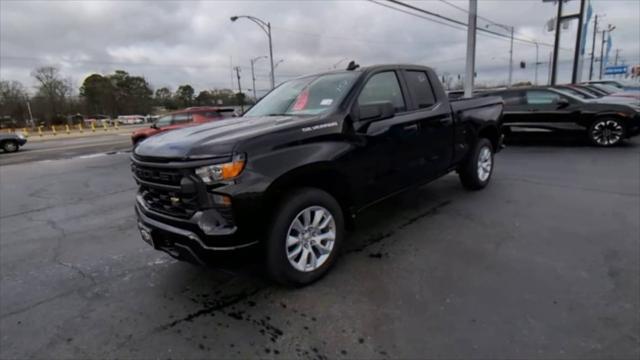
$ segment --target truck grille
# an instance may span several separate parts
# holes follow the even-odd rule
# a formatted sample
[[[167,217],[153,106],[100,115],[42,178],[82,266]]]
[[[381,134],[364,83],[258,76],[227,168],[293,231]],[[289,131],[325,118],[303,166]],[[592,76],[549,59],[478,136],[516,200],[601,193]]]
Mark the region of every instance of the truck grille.
[[[138,179],[146,182],[162,184],[163,185],[170,185],[179,186],[183,175],[179,169],[160,169],[137,165],[138,164],[132,164],[131,168],[133,173]]]
[[[168,215],[181,218],[190,218],[198,210],[198,203],[195,195],[190,197],[186,196],[178,191],[173,191],[151,187],[146,185],[141,185],[141,194],[144,201],[149,208],[155,211]]]

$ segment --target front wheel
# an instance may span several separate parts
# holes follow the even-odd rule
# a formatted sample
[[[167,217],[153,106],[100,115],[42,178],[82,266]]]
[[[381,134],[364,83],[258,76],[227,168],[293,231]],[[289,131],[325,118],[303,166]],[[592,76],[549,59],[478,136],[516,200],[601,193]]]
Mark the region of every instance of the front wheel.
[[[344,222],[342,210],[337,201],[329,194],[321,190],[313,188],[304,188],[294,191],[281,202],[277,210],[271,227],[266,245],[266,261],[267,269],[273,279],[278,282],[287,285],[300,286],[309,284],[317,280],[325,274],[336,261],[344,234]]]
[[[18,151],[19,147],[18,143],[14,141],[7,141],[2,144],[2,146],[3,150],[8,153],[10,153]]]
[[[490,180],[493,171],[494,157],[494,150],[491,142],[485,138],[480,138],[477,142],[470,155],[464,163],[460,167],[458,171],[460,180],[464,187],[471,190],[478,190],[486,187]]]
[[[602,119],[596,119],[593,124],[589,127],[588,132],[589,139],[595,146],[607,147],[619,145],[624,140],[625,134],[625,129],[623,124],[619,120],[611,118],[604,118]]]

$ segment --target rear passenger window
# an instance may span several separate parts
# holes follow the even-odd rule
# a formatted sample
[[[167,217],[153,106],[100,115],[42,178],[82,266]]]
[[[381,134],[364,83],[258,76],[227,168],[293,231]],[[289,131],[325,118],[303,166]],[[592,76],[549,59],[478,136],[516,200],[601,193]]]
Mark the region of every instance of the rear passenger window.
[[[361,105],[378,102],[385,101],[391,102],[397,112],[406,111],[406,107],[402,92],[396,75],[394,71],[389,71],[376,74],[369,79],[358,98],[358,103]]]
[[[411,92],[416,105],[419,109],[431,107],[436,103],[436,100],[430,83],[427,74],[423,71],[406,71],[406,76],[407,84]]]
[[[505,105],[522,105],[526,103],[524,96],[522,92],[511,92],[507,93],[503,93],[502,96]]]

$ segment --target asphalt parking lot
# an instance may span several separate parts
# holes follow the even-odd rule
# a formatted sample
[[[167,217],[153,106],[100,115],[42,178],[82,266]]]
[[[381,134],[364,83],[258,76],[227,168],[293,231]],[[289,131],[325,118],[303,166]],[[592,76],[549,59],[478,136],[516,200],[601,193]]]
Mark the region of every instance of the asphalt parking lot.
[[[515,143],[498,155],[491,186],[480,192],[465,192],[454,174],[379,204],[361,216],[339,263],[327,277],[309,287],[294,290],[275,286],[262,277],[259,265],[249,264],[230,271],[200,268],[176,261],[144,244],[137,231],[133,208],[135,188],[126,153],[44,161],[29,159],[0,168],[0,358],[380,358],[639,359],[640,353],[640,138],[621,147],[603,150],[571,142],[539,142],[528,138]]]

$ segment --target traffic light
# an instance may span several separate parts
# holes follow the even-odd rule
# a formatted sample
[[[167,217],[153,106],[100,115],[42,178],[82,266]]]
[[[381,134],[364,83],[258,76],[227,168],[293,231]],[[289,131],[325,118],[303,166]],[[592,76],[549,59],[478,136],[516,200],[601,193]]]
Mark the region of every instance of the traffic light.
[[[520,63],[520,67],[521,69],[525,69],[526,68],[526,64],[525,61],[521,61]]]

